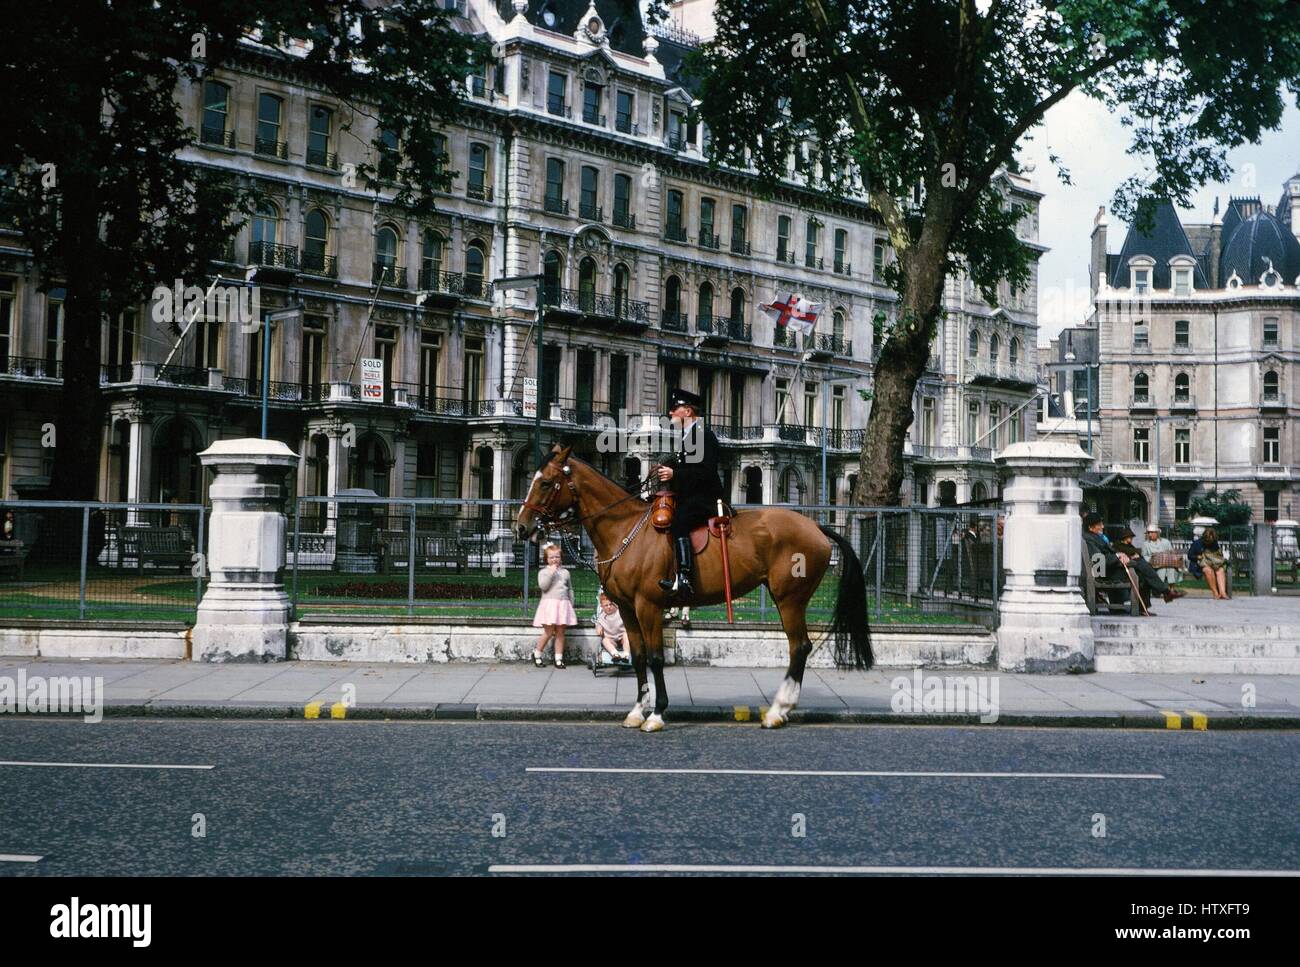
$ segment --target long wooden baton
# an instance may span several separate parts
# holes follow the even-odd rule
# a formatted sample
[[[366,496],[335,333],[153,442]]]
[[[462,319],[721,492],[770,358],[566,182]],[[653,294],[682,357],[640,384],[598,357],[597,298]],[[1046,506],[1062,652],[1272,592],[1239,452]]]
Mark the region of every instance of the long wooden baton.
[[[1128,577],[1134,594],[1142,612],[1143,616],[1147,617],[1151,616],[1141,595],[1136,577],[1128,565],[1121,562],[1121,565],[1124,569]]]
[[[718,516],[718,526],[723,570],[724,590],[726,602],[728,623],[734,623],[734,619],[729,566],[728,545],[727,541],[730,521],[724,518],[723,511],[723,501],[717,500]]]

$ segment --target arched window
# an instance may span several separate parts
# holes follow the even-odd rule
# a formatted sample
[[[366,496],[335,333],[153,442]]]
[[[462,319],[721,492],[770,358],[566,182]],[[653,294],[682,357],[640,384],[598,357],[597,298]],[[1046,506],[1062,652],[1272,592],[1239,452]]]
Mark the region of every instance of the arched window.
[[[968,356],[974,358],[979,355],[980,339],[978,330],[972,329],[969,334],[968,339]]]
[[[1279,396],[1279,374],[1275,371],[1271,370],[1264,373],[1263,378],[1263,392],[1266,400],[1276,401]]]
[[[838,309],[833,313],[832,320],[832,333],[835,350],[839,352],[844,343],[845,321],[845,314],[843,310]]]
[[[1020,345],[1018,337],[1013,337],[1009,344],[1009,361],[1013,366],[1017,364],[1019,355]]]
[[[714,294],[712,285],[708,281],[701,283],[698,291],[697,306],[697,331],[704,332],[709,331],[712,323]]]
[[[730,311],[730,319],[733,324],[738,325],[743,325],[745,314],[745,293],[743,288],[737,287],[731,292]]]
[[[421,274],[418,287],[425,290],[439,290],[443,268],[444,239],[437,233],[428,229],[423,235],[421,257]]]
[[[385,267],[388,271],[385,277],[385,281],[391,283],[394,277],[394,270],[397,264],[398,237],[397,232],[392,226],[382,226],[376,234],[375,251],[375,266],[377,271]]]
[[[581,310],[589,313],[594,311],[595,307],[596,285],[596,264],[594,259],[587,257],[582,260],[579,267],[579,297]]]
[[[1186,373],[1178,373],[1175,378],[1175,399],[1178,401],[1186,401],[1190,399],[1190,376]]]
[[[989,357],[991,362],[997,362],[1000,351],[1000,338],[996,333],[990,334],[989,345]]]
[[[674,275],[666,279],[664,300],[663,323],[665,327],[685,331],[685,320],[681,311],[681,283],[679,278]]]
[[[551,250],[545,255],[543,269],[543,302],[547,305],[558,305],[562,283],[562,260],[560,255],[556,250]]]
[[[614,292],[615,312],[617,317],[621,318],[626,315],[627,305],[629,295],[630,275],[629,271],[625,265],[617,264],[614,270]]]
[[[788,503],[800,503],[802,494],[802,481],[794,467],[787,467],[782,477],[781,492],[781,501]]]
[[[253,252],[250,259],[255,262],[269,260],[278,241],[278,228],[279,212],[275,204],[266,199],[258,203],[253,220],[252,231]]]
[[[1134,377],[1133,384],[1133,394],[1134,402],[1146,402],[1149,398],[1149,378],[1147,374],[1143,373],[1139,373]]]
[[[972,502],[981,502],[985,500],[987,496],[987,489],[984,483],[977,481],[972,485],[971,498]]]
[[[324,213],[319,209],[313,209],[306,215],[304,231],[303,269],[309,272],[324,273],[326,266],[326,256],[328,245],[328,221]]]
[[[484,279],[486,259],[485,252],[482,243],[475,241],[467,247],[465,257],[465,278],[464,283],[465,295],[474,298],[481,298],[484,291]]]

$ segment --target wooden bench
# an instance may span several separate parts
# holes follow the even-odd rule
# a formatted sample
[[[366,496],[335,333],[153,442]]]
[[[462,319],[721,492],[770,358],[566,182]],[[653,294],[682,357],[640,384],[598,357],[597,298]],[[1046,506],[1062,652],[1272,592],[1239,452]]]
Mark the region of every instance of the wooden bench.
[[[14,540],[0,541],[0,574],[14,573],[18,581],[22,581],[24,572],[25,560],[30,550],[22,541]]]
[[[137,526],[122,526],[117,529],[122,561],[133,555],[139,573],[143,574],[145,563],[151,563],[156,568],[167,566],[182,568],[190,567],[193,563],[194,546],[180,526],[149,527]]]
[[[468,554],[454,535],[417,530],[415,534],[415,566],[417,570],[430,570],[434,568],[454,567],[457,574],[468,568]],[[409,565],[408,554],[411,539],[408,531],[386,530],[379,532],[383,558],[383,569],[390,572],[407,570]]]
[[[1110,577],[1093,575],[1093,565],[1086,540],[1082,545],[1082,565],[1081,586],[1086,605],[1090,614],[1095,615],[1103,604],[1109,613],[1125,605],[1123,600],[1117,603],[1111,595],[1123,595],[1127,602],[1128,614],[1136,616],[1140,613],[1140,603],[1127,576],[1122,570],[1117,574]]]

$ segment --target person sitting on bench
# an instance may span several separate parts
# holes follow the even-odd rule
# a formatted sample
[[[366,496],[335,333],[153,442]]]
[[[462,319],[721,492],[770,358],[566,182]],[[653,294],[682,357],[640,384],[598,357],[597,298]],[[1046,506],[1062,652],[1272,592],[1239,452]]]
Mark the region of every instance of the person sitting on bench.
[[[1094,561],[1099,554],[1103,561],[1106,577],[1112,577],[1114,573],[1126,566],[1137,578],[1143,604],[1149,606],[1151,594],[1159,594],[1166,603],[1185,596],[1185,592],[1171,588],[1163,582],[1150,563],[1140,557],[1132,557],[1111,547],[1109,540],[1103,533],[1104,529],[1102,518],[1094,512],[1085,516],[1083,537],[1088,550],[1089,559]]]

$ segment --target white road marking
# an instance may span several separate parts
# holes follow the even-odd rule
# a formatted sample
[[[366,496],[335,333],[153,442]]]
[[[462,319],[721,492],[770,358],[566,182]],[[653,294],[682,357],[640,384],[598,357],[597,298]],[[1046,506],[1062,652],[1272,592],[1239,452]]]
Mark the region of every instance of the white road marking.
[[[812,874],[859,875],[873,874],[896,875],[961,875],[1074,876],[1121,876],[1272,877],[1300,877],[1300,870],[1196,869],[1023,867],[825,866],[655,864],[503,864],[489,866],[489,873],[714,873]]]
[[[826,770],[730,769],[676,768],[555,767],[527,767],[526,772],[547,773],[627,774],[789,776],[816,777],[891,777],[914,778],[1004,778],[1164,780],[1163,774],[1125,773],[971,772],[926,771]]]
[[[93,763],[62,762],[14,761],[0,761],[0,767],[50,767],[75,768],[130,769],[198,770],[213,770],[216,765],[162,764]]]
[[[40,861],[43,857],[38,855],[16,854],[0,854],[0,862],[29,863],[34,863]]]

